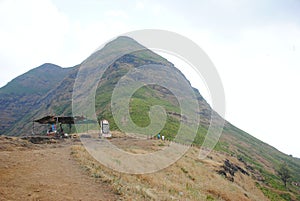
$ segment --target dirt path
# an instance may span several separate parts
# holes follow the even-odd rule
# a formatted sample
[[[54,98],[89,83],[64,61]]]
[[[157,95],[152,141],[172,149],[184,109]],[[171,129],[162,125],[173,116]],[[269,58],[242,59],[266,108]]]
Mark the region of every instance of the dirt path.
[[[116,200],[117,196],[113,193],[111,188],[107,184],[100,183],[91,177],[87,176],[77,163],[72,158],[70,155],[70,144],[63,145],[51,146],[45,144],[46,148],[29,150],[0,151],[0,200],[61,200]]]

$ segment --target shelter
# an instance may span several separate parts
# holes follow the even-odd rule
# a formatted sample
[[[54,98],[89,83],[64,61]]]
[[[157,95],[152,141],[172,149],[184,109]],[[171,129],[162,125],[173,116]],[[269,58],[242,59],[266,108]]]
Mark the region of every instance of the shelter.
[[[71,125],[74,124],[92,124],[97,123],[97,121],[88,119],[83,116],[57,116],[49,115],[44,117],[43,117],[39,119],[33,120],[33,128],[32,126],[33,131],[32,131],[34,134],[34,124],[35,122],[41,124],[62,124],[68,124],[71,131]]]
[[[74,116],[76,117],[68,116],[46,116],[40,119],[34,120],[34,122],[37,122],[41,124],[51,124],[55,123],[70,124],[77,124],[90,122],[92,120],[89,120],[86,118],[82,116]],[[95,123],[94,120],[93,123]]]

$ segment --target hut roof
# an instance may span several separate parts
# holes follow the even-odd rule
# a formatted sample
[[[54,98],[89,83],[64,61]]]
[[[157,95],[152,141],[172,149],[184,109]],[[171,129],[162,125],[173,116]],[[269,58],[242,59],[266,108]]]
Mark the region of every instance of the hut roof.
[[[48,115],[48,116],[43,117],[40,119],[34,120],[34,122],[37,122],[41,124],[51,124],[55,123],[70,124],[78,124],[93,123],[97,123],[96,121],[92,120],[90,120],[82,116],[74,116],[76,117],[70,116],[52,116]]]

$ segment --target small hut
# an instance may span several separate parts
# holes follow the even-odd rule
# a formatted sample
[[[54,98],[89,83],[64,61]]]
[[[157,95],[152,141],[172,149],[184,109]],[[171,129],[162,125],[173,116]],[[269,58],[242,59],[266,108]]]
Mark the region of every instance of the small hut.
[[[97,121],[90,120],[82,116],[55,116],[49,115],[39,119],[33,120],[33,127],[32,125],[33,132],[34,134],[34,127],[35,129],[34,123],[45,124],[49,125],[49,129],[47,131],[47,135],[64,136],[64,131],[62,125],[63,124],[68,124],[69,126],[69,132],[71,132],[71,128],[73,124],[84,124],[97,123]],[[59,129],[57,129],[58,127],[59,125]]]

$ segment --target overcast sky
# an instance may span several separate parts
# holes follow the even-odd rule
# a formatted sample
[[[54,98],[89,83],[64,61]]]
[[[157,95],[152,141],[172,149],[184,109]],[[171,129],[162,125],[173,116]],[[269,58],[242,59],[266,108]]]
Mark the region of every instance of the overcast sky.
[[[300,157],[300,133],[298,129],[300,108],[300,97],[299,93],[300,79],[300,0],[248,0],[227,0],[219,1],[215,0],[205,1],[200,0],[190,1],[162,1],[138,0],[134,1],[116,0],[105,1],[95,0],[80,1],[40,0],[0,0],[0,87],[19,75],[44,63],[49,62],[65,67],[73,66],[80,63],[102,44],[114,37],[126,32],[141,29],[162,29],[176,32],[193,40],[206,52],[215,65],[223,82],[226,98],[226,119],[243,130],[268,143],[285,153]],[[209,99],[207,94],[202,88],[204,96]],[[192,85],[197,87],[197,81],[193,81]]]

